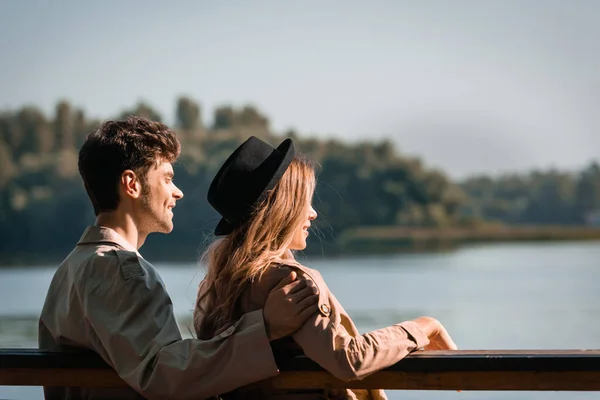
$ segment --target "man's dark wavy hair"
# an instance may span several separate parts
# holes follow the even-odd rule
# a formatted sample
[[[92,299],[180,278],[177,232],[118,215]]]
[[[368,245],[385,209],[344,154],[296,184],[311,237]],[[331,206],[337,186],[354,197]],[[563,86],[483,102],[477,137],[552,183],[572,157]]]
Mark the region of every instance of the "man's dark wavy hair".
[[[78,167],[86,189],[94,208],[95,215],[104,212],[114,211],[119,203],[118,184],[122,173],[126,170],[133,170],[144,184],[149,169],[160,161],[174,162],[180,154],[180,144],[174,132],[163,123],[152,121],[142,117],[130,116],[126,120],[116,121],[106,121],[95,131],[89,134],[79,152]]]

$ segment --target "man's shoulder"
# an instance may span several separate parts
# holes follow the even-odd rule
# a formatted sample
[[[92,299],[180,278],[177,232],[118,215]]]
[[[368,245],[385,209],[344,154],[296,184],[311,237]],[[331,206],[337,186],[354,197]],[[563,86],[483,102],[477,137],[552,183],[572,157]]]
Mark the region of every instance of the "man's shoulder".
[[[116,247],[100,245],[84,249],[75,249],[63,262],[63,266],[70,270],[77,271],[79,275],[89,275],[116,270],[121,262],[118,256]]]
[[[61,266],[71,270],[79,277],[79,281],[83,283],[87,280],[94,279],[101,279],[106,282],[117,280],[122,281],[129,281],[136,278],[151,279],[160,279],[153,265],[142,257],[135,251],[126,250],[115,246],[100,245],[86,251],[74,251],[67,257]]]
[[[120,249],[115,249],[114,254],[117,260],[117,266],[121,275],[124,280],[129,280],[138,277],[154,276],[155,271],[153,266],[139,255],[137,252]]]
[[[137,278],[141,278],[145,280],[157,280],[162,282],[161,278],[153,264],[148,261],[137,252],[118,248],[111,250],[108,261],[114,268],[118,269],[120,278],[127,281]]]

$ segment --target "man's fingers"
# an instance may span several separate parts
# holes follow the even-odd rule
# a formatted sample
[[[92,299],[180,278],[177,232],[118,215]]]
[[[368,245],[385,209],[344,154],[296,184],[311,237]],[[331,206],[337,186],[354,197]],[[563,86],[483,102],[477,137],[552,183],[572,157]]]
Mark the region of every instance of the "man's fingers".
[[[301,307],[307,307],[312,305],[318,302],[319,298],[318,294],[314,293],[307,296],[298,300],[297,304]]]
[[[308,281],[306,286],[303,288],[290,295],[291,301],[294,303],[299,303],[306,298],[312,295],[317,295],[318,291],[317,287],[311,282],[313,281]]]
[[[283,287],[282,289],[287,298],[291,299],[292,295],[296,293],[307,286],[305,280],[299,279],[295,281]]]
[[[288,295],[292,295],[296,296],[298,292],[299,292],[307,287],[315,287],[314,283],[310,279],[301,277],[292,283],[284,287],[285,294]],[[291,301],[297,301],[291,296],[289,297],[293,300]]]
[[[296,281],[297,275],[296,271],[291,271],[286,277],[282,279],[279,283],[273,290],[278,290],[284,287],[285,286],[290,284]]]
[[[318,304],[317,299],[318,301],[318,296],[314,296],[315,298],[314,303],[310,304],[299,313],[301,319],[306,320],[313,315],[318,312]],[[312,297],[307,298],[311,300]]]
[[[296,304],[311,294],[318,293],[317,287],[311,279],[304,277],[298,278],[297,273],[293,271],[284,278],[278,284],[272,291],[282,291],[284,296],[286,296],[286,300]]]
[[[317,293],[320,291],[319,290],[313,281],[309,278],[302,278],[301,280],[304,285],[303,285],[302,289],[305,287],[312,291],[313,293]]]

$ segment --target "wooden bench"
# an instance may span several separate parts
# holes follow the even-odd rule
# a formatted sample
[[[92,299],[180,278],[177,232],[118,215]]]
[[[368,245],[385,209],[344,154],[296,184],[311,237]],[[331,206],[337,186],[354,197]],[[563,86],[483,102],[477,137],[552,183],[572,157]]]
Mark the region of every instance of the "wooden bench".
[[[260,383],[283,389],[298,388],[377,388],[395,390],[479,390],[496,391],[500,390],[527,391],[600,391],[600,350],[512,350],[494,351],[459,351],[453,352],[431,351],[413,353],[397,364],[361,380],[346,382],[338,380],[311,360],[302,356],[292,358],[276,357],[281,371],[279,376]],[[125,382],[95,353],[86,351],[52,352],[33,349],[0,349],[0,385],[11,386],[59,386],[114,387],[124,386]]]

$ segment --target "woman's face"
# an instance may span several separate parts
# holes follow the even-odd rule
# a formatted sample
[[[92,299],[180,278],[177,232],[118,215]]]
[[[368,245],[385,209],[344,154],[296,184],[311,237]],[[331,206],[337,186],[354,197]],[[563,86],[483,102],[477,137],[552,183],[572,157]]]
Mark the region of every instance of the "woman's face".
[[[311,221],[317,217],[317,213],[313,208],[311,202],[309,201],[306,208],[303,213],[303,217],[294,231],[292,240],[288,248],[290,250],[301,250],[305,249],[307,245],[306,240],[309,234],[308,229],[311,225]]]

